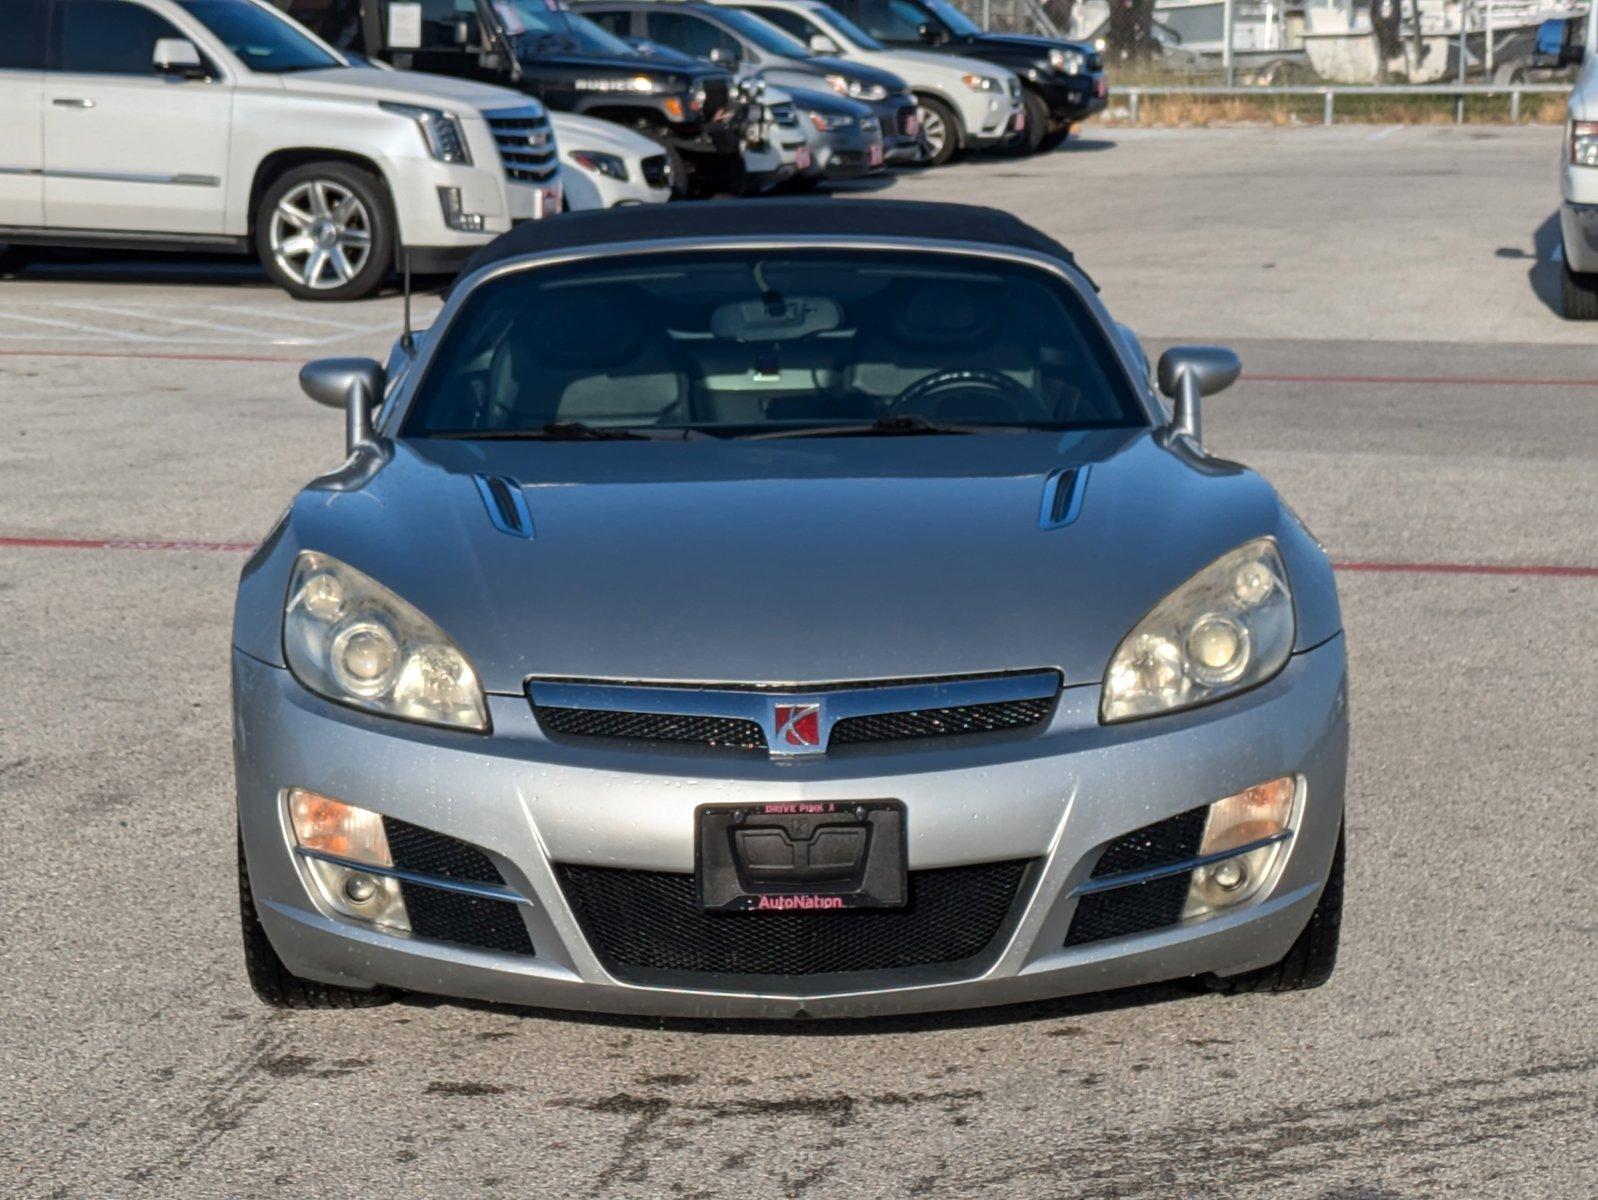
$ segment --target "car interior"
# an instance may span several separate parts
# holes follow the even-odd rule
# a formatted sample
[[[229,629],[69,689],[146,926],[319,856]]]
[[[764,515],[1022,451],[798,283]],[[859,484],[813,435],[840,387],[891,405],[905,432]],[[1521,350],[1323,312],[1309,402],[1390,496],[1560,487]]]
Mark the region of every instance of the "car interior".
[[[515,275],[477,290],[424,375],[406,433],[540,431],[553,424],[574,422],[596,427],[694,427],[726,432],[911,417],[934,423],[1089,428],[1120,426],[1140,420],[1128,379],[1090,315],[1062,286],[1029,269],[908,266],[889,262],[739,257],[727,260],[569,273],[550,271]]]

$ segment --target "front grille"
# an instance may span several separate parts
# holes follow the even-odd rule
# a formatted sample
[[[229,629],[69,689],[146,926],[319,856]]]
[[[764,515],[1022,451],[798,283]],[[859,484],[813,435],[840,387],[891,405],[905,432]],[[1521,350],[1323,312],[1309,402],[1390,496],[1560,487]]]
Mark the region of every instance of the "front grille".
[[[508,178],[517,182],[540,183],[551,179],[558,169],[555,139],[548,117],[529,108],[484,113],[495,139]]]
[[[731,89],[730,77],[712,76],[701,81],[698,90],[703,93],[703,111],[706,118],[712,120],[720,119],[727,107]]]
[[[1006,85],[1009,96],[1013,99],[1021,97],[1021,85],[1018,78],[1012,75],[1007,80]]]
[[[1080,899],[1065,941],[1067,947],[1145,932],[1175,924],[1179,920],[1189,889],[1190,873],[1184,873],[1147,882],[1086,895]]]
[[[1111,842],[1103,852],[1092,872],[1093,879],[1170,865],[1193,858],[1198,854],[1209,806],[1201,806],[1170,818],[1135,830]]]
[[[616,977],[647,982],[651,973],[717,974],[731,976],[808,976],[965,963],[988,951],[1015,907],[1031,861],[1022,860],[909,872],[907,905],[900,909],[724,914],[706,914],[697,907],[693,875],[568,865],[557,867],[562,887],[595,954]]]
[[[455,892],[404,879],[400,885],[414,936],[497,951],[530,955],[535,952],[517,903]],[[504,886],[503,877],[484,852],[468,843],[389,817],[382,818],[393,864],[398,869],[449,880]]]
[[[769,111],[772,122],[780,127],[787,128],[797,127],[799,123],[797,111],[790,102],[779,102],[769,105]]]
[[[1044,721],[1055,703],[1052,697],[959,707],[933,709],[847,718],[839,721],[833,726],[830,745],[856,744],[1003,731],[1030,727]]]
[[[860,121],[860,127],[862,132],[867,135],[880,134],[881,127],[879,119],[875,117],[868,117]]]
[[[662,188],[670,186],[672,181],[669,160],[664,154],[645,157],[640,164],[644,181],[652,188]]]
[[[546,733],[578,737],[701,743],[708,746],[756,750],[767,749],[762,727],[752,721],[730,718],[535,706],[537,720]]]
[[[902,136],[910,135],[912,122],[917,118],[917,108],[913,104],[898,110],[896,114],[896,129],[898,134]]]

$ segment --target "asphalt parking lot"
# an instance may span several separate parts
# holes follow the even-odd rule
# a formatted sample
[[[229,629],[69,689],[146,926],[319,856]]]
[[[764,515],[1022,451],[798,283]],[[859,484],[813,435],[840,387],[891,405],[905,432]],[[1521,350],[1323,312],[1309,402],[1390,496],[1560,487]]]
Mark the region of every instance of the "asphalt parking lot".
[[[256,1004],[240,967],[234,878],[227,666],[231,594],[242,558],[299,484],[341,458],[341,417],[299,397],[293,375],[308,356],[383,352],[399,320],[394,298],[338,308],[294,304],[242,267],[65,262],[0,282],[0,997],[0,1192],[29,1196],[444,1195],[703,1196],[1258,1196],[1361,1200],[1440,1195],[1587,1196],[1598,1178],[1598,756],[1592,737],[1598,586],[1598,358],[1592,331],[1555,316],[1558,129],[1343,129],[1094,132],[1051,157],[906,176],[874,195],[987,202],[1014,210],[1075,248],[1114,312],[1149,341],[1227,340],[1244,354],[1245,380],[1205,410],[1210,445],[1266,471],[1339,562],[1353,680],[1348,906],[1340,970],[1325,989],[1291,996],[1220,999],[1168,988],[1014,1009],[869,1023],[738,1026],[597,1019],[418,1000],[374,1011],[282,1014]]]

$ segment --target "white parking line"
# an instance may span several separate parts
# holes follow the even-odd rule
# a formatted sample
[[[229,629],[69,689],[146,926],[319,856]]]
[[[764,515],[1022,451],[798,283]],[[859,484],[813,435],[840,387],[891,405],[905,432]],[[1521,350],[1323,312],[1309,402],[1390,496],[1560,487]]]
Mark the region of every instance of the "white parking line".
[[[110,329],[78,322],[12,313],[0,313],[0,322],[13,321],[25,324],[71,329],[77,331],[72,340],[100,340],[154,342],[166,340],[157,335],[150,335],[127,330]],[[0,339],[11,340],[24,340],[33,335],[0,332]]]
[[[1381,141],[1386,139],[1397,133],[1404,128],[1402,125],[1393,125],[1372,133],[1368,136],[1368,140],[1373,141]]]
[[[263,329],[259,326],[245,326],[194,318],[162,314],[153,318],[168,324],[209,329],[221,333],[232,333],[267,339],[272,337],[271,331]],[[115,306],[81,303],[60,303],[56,306],[71,311],[81,311],[133,318],[137,320],[148,320],[154,315],[147,309],[132,309]]]
[[[49,337],[65,341],[164,343],[236,346],[241,342],[300,347],[321,346],[397,330],[399,313],[381,321],[356,324],[349,321],[305,316],[288,309],[276,311],[239,305],[161,304],[122,305],[76,301],[54,301],[29,305],[26,310],[0,306],[0,341],[14,342]],[[127,318],[129,326],[115,326],[86,318]],[[64,331],[52,335],[37,327]],[[229,320],[236,315],[244,320]]]

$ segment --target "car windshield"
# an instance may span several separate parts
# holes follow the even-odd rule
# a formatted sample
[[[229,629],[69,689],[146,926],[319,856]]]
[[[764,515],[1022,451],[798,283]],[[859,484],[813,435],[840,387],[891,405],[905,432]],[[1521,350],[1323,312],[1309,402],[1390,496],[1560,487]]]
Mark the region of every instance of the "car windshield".
[[[957,36],[968,36],[982,33],[981,27],[974,22],[961,10],[946,0],[920,0],[932,12]]]
[[[405,417],[403,434],[415,437],[618,436],[819,436],[1108,428],[1143,425],[1147,415],[1103,330],[1075,289],[1039,268],[941,252],[731,251],[619,258],[516,272],[475,288],[449,323]]]
[[[345,63],[320,46],[292,20],[252,0],[180,0],[181,7],[214,34],[251,71],[274,74],[342,67]]]
[[[638,50],[582,15],[552,7],[543,0],[495,0],[492,6],[506,32],[519,47],[534,51],[558,47],[604,56],[636,57]]]
[[[835,31],[859,49],[867,51],[882,51],[887,48],[879,41],[831,6],[823,6],[812,11]]]
[[[785,32],[764,20],[737,9],[719,8],[716,15],[729,27],[760,49],[774,55],[798,59],[811,57],[809,49]]]

